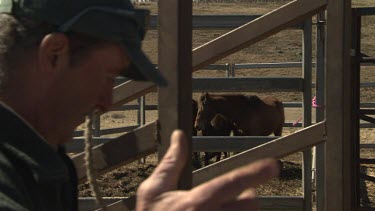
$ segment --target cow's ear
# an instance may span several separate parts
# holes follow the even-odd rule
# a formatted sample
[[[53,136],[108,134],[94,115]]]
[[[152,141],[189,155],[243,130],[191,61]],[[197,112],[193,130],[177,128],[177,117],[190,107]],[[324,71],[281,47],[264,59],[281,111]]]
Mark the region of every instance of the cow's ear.
[[[203,93],[202,94],[200,97],[199,101],[203,104],[205,104],[206,100],[206,95],[207,94]]]
[[[206,104],[208,100],[209,96],[210,95],[206,92],[205,92],[201,95],[200,100],[203,104]]]
[[[213,119],[212,119],[210,123],[212,127],[216,130],[222,129],[223,127],[223,120],[219,114],[216,114]]]

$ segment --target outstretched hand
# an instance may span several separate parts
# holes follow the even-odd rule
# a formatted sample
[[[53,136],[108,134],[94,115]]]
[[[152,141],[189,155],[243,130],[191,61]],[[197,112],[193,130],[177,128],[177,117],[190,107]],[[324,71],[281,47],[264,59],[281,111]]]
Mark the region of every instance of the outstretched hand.
[[[251,189],[264,182],[279,175],[279,168],[276,161],[272,159],[261,160],[237,169],[202,184],[188,191],[176,190],[179,176],[186,161],[187,145],[186,137],[182,131],[176,129],[171,136],[171,144],[167,152],[157,167],[148,179],[141,184],[137,192],[137,202],[136,211],[154,211],[167,210],[171,211],[182,210],[257,210],[257,205],[255,191]]]

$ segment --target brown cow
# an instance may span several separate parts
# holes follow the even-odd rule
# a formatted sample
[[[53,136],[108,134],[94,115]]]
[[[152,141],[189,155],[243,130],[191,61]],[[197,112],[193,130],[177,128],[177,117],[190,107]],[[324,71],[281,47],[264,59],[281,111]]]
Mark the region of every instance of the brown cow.
[[[198,110],[198,104],[196,100],[192,99],[192,136],[197,136],[197,129],[196,131],[194,124],[195,126],[195,120]],[[201,164],[200,160],[200,156],[199,152],[193,152],[193,157],[192,161],[193,167],[195,167],[197,169],[202,167]]]
[[[198,110],[198,104],[193,98],[192,103],[192,108],[193,122],[192,135],[195,136],[199,135],[200,136],[229,136],[233,130],[234,133],[239,133],[235,128],[234,124],[229,121],[226,117],[220,114],[217,114],[211,121],[210,127],[203,131],[199,131],[199,133],[196,132],[198,132],[195,128],[194,123],[195,125],[195,120]],[[208,166],[208,162],[211,158],[216,157],[216,161],[219,161],[221,158],[221,152],[205,152],[204,160],[204,164]],[[200,162],[200,157],[198,152],[194,152],[193,163],[194,167],[200,168],[201,166],[197,162],[201,163]],[[228,156],[227,152],[223,152],[225,158],[228,157]]]
[[[238,130],[234,123],[229,120],[228,118],[221,114],[216,114],[211,121],[209,126],[207,127],[203,130],[199,131],[199,134],[205,136],[230,136],[232,132],[237,135],[243,134],[242,133],[242,132]],[[214,157],[216,156],[216,161],[219,161],[221,158],[221,154],[222,152],[205,152],[205,156],[204,161],[205,166],[208,165],[209,160]],[[227,152],[223,152],[224,156],[225,158],[229,157]]]
[[[211,126],[211,121],[215,116],[217,114],[222,114],[235,124],[238,129],[242,134],[240,135],[251,136],[267,136],[273,133],[277,136],[281,136],[284,120],[285,122],[284,109],[282,103],[278,99],[271,97],[267,97],[261,100],[258,96],[230,95],[228,94],[224,95],[203,93],[198,103],[198,111],[195,123],[195,129],[203,131]]]

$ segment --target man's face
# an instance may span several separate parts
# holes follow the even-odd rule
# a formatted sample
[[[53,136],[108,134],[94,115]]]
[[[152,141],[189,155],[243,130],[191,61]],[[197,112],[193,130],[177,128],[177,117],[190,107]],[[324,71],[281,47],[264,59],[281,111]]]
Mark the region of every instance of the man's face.
[[[67,69],[61,73],[57,83],[60,87],[59,93],[61,100],[60,105],[65,107],[60,107],[59,111],[65,113],[67,123],[74,125],[74,127],[83,122],[85,115],[96,109],[106,111],[112,103],[112,92],[115,80],[119,73],[130,66],[130,59],[126,54],[124,49],[118,44],[110,43],[103,43],[88,50],[88,52],[79,61],[69,65]]]

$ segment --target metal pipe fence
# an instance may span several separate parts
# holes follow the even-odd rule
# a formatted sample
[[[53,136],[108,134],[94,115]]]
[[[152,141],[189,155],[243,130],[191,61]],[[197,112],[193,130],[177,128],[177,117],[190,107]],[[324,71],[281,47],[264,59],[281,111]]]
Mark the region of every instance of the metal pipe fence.
[[[145,124],[146,119],[145,112],[147,110],[156,110],[158,109],[157,105],[146,105],[145,96],[138,98],[137,104],[125,105],[115,108],[110,111],[114,111],[137,110],[137,123],[134,125],[118,128],[105,129],[101,129],[100,122],[100,116],[96,115],[93,122],[94,128],[94,136],[97,137],[114,133],[121,133],[130,131],[140,126]],[[215,64],[209,65],[202,70],[205,71],[210,71],[214,70],[225,71],[225,78],[234,78],[237,70],[251,69],[274,68],[302,68],[302,62],[275,62],[273,63],[245,63],[237,64],[233,63],[219,64]],[[302,102],[284,102],[284,108],[302,108]],[[375,102],[365,102],[360,104],[362,108],[375,108]],[[375,87],[375,82],[365,82],[360,84],[362,88],[368,88]],[[303,125],[300,123],[295,124],[289,121],[289,123],[285,123],[284,127],[300,127]],[[361,123],[361,128],[371,128],[375,127],[375,125],[370,123]],[[124,83],[128,80],[122,77],[118,77],[116,80],[116,84]],[[74,135],[75,137],[83,135],[83,131],[75,131]],[[375,66],[375,63],[363,63],[362,66]],[[314,88],[316,87],[314,82],[310,85]],[[207,86],[207,84],[201,84],[202,87]],[[312,63],[312,67],[315,67],[315,63]]]

